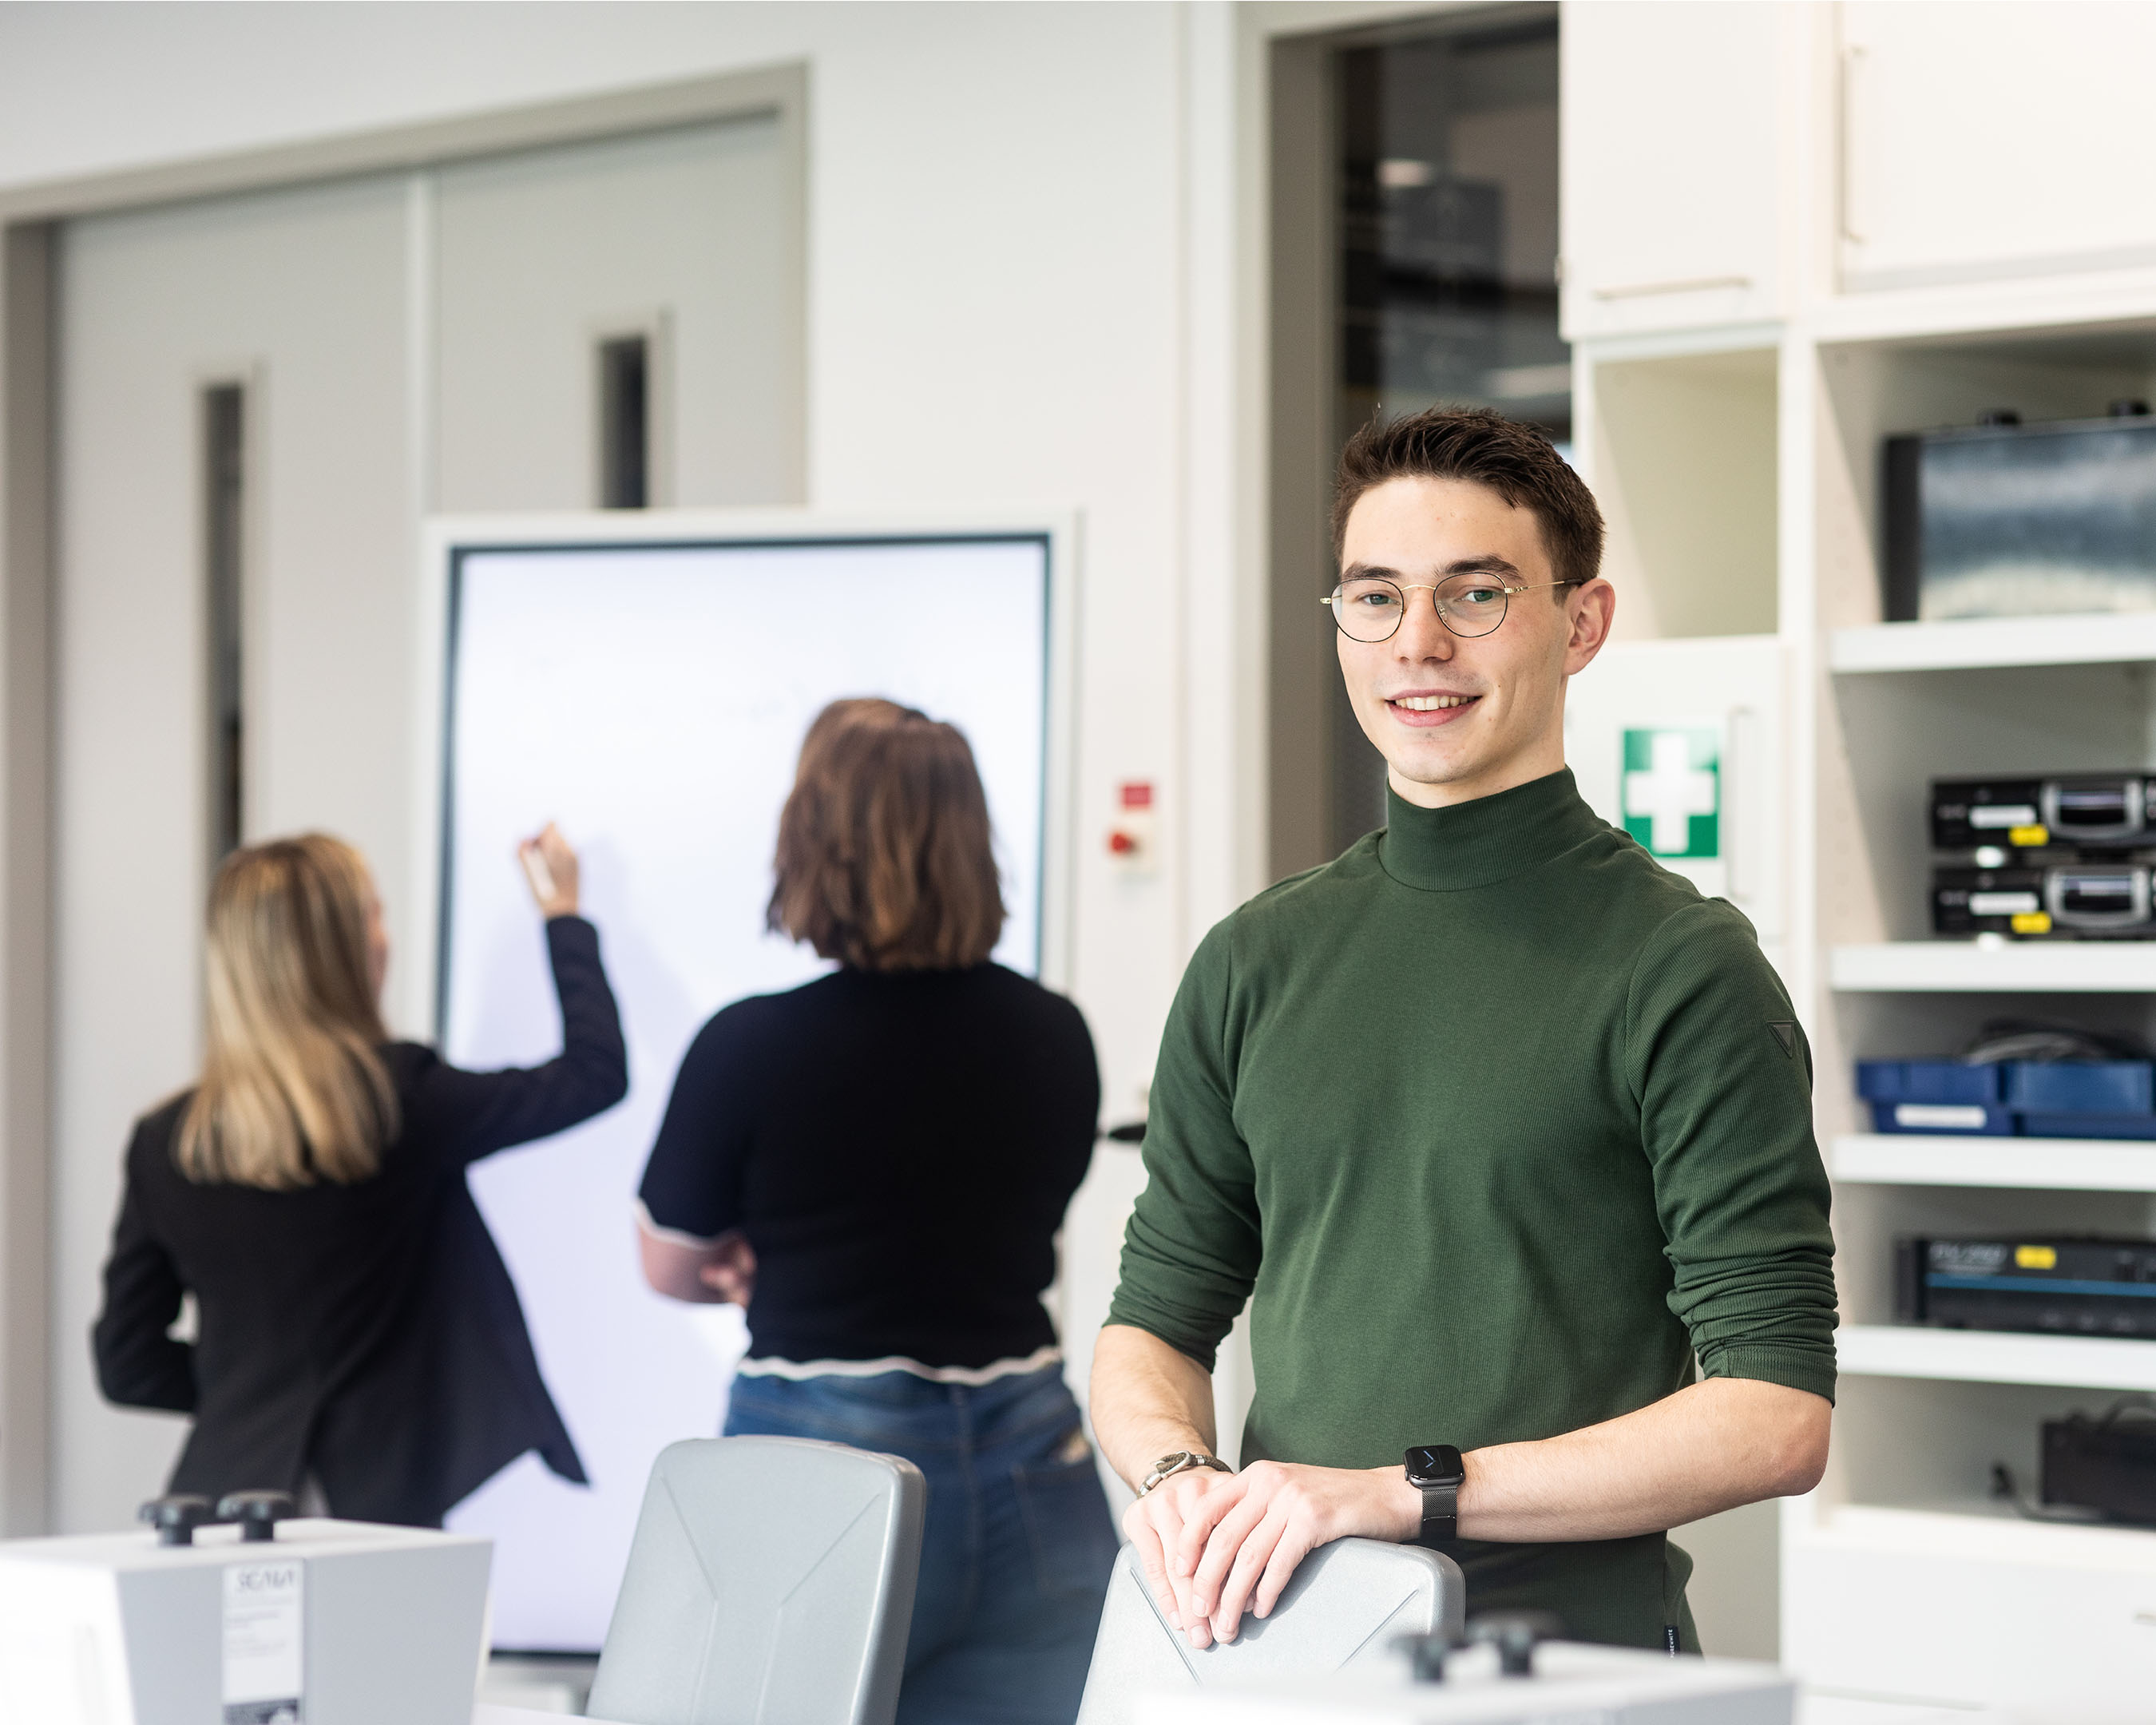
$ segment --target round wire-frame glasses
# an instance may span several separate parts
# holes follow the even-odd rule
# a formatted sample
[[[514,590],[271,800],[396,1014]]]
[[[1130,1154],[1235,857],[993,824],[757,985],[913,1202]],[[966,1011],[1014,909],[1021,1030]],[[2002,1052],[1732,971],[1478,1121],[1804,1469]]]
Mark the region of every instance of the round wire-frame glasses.
[[[1398,632],[1406,613],[1409,595],[1416,591],[1430,591],[1437,618],[1455,637],[1473,638],[1491,634],[1503,623],[1512,594],[1578,585],[1577,581],[1508,585],[1493,575],[1465,572],[1433,584],[1404,584],[1377,576],[1357,576],[1338,584],[1320,601],[1330,609],[1339,631],[1358,643],[1373,644],[1387,640]]]

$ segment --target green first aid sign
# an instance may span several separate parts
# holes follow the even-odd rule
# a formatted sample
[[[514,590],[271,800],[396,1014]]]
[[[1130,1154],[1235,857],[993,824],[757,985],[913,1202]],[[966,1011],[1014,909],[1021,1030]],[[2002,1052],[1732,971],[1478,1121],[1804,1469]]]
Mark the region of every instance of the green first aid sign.
[[[1706,861],[1721,857],[1721,734],[1710,726],[1625,728],[1622,733],[1621,792],[1625,829],[1655,856]]]

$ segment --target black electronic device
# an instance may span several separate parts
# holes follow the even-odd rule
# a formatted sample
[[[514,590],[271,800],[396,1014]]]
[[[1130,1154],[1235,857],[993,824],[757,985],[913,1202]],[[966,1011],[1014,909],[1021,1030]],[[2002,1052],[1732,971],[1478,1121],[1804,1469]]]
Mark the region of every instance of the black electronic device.
[[[2113,1521],[2156,1526],[2156,1409],[2125,1404],[2099,1420],[2076,1413],[2062,1420],[2046,1421],[2041,1429],[2040,1498],[2044,1504],[2096,1510]]]
[[[2010,1332],[2156,1338],[2156,1240],[2038,1236],[1946,1239],[1908,1236],[1896,1240],[1896,1321],[1937,1327]]]
[[[2002,412],[1982,424],[1891,437],[1885,442],[1885,611],[1889,621],[2156,610],[2156,419],[2143,413],[2027,424]]]
[[[2021,938],[2156,938],[2156,871],[2145,864],[2088,861],[2041,867],[2010,866],[1993,869],[1943,866],[1934,870],[1932,897],[1933,931],[1943,937],[1997,934]]]
[[[1933,780],[1929,791],[1933,848],[1943,851],[1968,851],[1989,847],[2022,850],[2061,845],[2118,850],[2156,845],[2156,778],[2136,769],[2103,773]]]

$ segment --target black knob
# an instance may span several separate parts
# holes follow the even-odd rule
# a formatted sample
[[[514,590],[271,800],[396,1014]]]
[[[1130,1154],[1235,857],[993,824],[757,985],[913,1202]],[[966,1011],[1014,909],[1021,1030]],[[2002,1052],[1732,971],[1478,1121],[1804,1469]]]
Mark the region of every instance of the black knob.
[[[1983,426],[2015,426],[2021,424],[2021,416],[2018,410],[2008,408],[1985,410],[1979,414],[1977,424]]]
[[[1448,1632],[1441,1630],[1424,1634],[1404,1635],[1395,1639],[1393,1646],[1408,1656],[1413,1680],[1418,1682],[1440,1683],[1445,1680],[1445,1661],[1455,1643]]]
[[[1106,1128],[1101,1135],[1106,1141],[1119,1143],[1135,1144],[1142,1143],[1145,1137],[1146,1122],[1141,1121],[1121,1123]]]
[[[1532,1676],[1534,1648],[1540,1641],[1562,1634],[1562,1625],[1550,1614],[1531,1611],[1479,1617],[1467,1626],[1467,1640],[1471,1644],[1493,1643],[1497,1649],[1501,1673],[1507,1677]]]
[[[138,1509],[138,1518],[157,1528],[159,1544],[167,1546],[192,1546],[194,1529],[214,1520],[212,1506],[208,1497],[192,1494],[172,1494],[145,1502]]]
[[[228,1493],[217,1505],[217,1520],[241,1524],[243,1542],[267,1542],[275,1539],[275,1523],[295,1514],[295,1500],[290,1492],[275,1490],[256,1490]]]
[[[2129,418],[2147,416],[2149,412],[2148,403],[2145,401],[2135,398],[2118,398],[2109,403],[2107,408],[2108,416],[2115,418]]]

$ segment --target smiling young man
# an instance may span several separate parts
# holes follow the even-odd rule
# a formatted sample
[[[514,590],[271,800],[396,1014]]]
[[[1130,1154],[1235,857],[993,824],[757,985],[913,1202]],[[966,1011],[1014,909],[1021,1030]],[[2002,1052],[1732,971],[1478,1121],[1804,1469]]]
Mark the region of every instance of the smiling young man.
[[[1664,1530],[1738,1504],[1811,1488],[1825,1463],[1835,1373],[1828,1186],[1810,1128],[1809,1055],[1789,999],[1741,915],[1666,872],[1581,802],[1563,757],[1564,689],[1606,641],[1616,596],[1598,572],[1604,527],[1590,494],[1539,432],[1474,409],[1432,412],[1358,433],[1342,455],[1333,515],[1342,579],[1332,599],[1342,672],[1359,721],[1389,764],[1389,824],[1328,865],[1264,892],[1213,929],[1190,963],[1163,1040],[1145,1145],[1148,1180],[1128,1229],[1118,1291],[1096,1353],[1091,1409],[1103,1450],[1141,1495],[1124,1520],[1164,1609],[1199,1647],[1268,1612],[1309,1550],[1348,1534],[1435,1544],[1462,1563],[1471,1609],[1544,1608],[1578,1638],[1694,1651],[1685,1556]],[[1214,1351],[1248,1298],[1255,1383],[1239,1472],[1212,1455]]]

